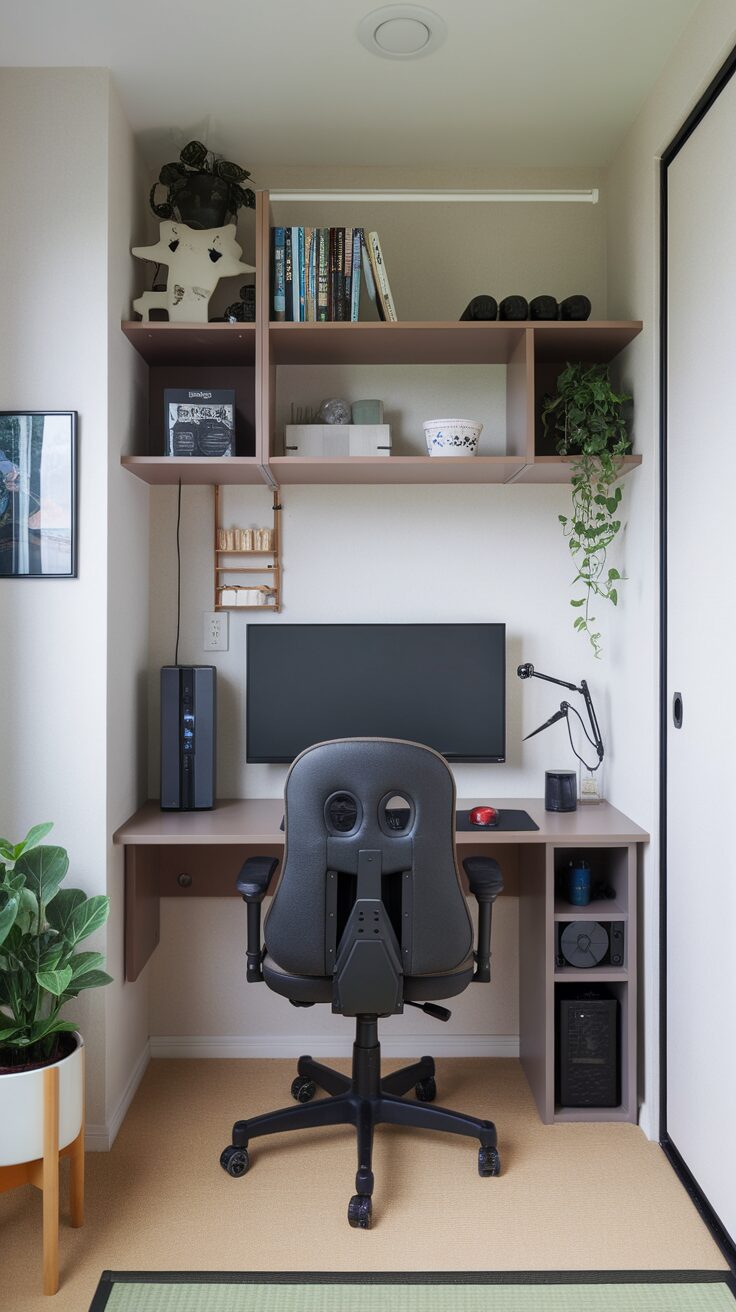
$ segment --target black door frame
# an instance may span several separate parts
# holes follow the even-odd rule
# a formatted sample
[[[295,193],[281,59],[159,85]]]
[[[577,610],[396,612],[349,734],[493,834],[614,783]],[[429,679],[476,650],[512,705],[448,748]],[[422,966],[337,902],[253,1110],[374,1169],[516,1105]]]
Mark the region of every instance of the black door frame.
[[[660,370],[659,390],[660,410],[660,640],[660,820],[659,825],[660,929],[660,1143],[667,1157],[732,1269],[736,1271],[736,1238],[728,1233],[670,1137],[667,1128],[667,751],[670,712],[667,683],[668,602],[667,581],[668,544],[667,503],[668,448],[667,429],[668,202],[668,168],[720,95],[736,71],[736,46],[717,73],[662,155],[660,170]]]

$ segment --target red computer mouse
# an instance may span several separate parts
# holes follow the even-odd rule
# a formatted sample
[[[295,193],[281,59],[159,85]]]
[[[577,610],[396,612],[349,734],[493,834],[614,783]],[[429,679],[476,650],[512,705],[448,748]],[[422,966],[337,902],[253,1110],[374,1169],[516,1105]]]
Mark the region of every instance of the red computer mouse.
[[[478,806],[470,810],[469,815],[470,824],[480,827],[495,827],[498,823],[498,812],[494,807],[488,806]]]

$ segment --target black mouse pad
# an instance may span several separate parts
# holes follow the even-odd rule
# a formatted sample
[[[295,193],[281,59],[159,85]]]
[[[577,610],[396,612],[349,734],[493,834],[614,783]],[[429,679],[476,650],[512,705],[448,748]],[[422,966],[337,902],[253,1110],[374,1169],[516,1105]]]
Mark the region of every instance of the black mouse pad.
[[[464,832],[505,832],[538,831],[539,827],[524,810],[506,809],[498,809],[498,823],[492,826],[480,826],[472,824],[469,819],[469,810],[456,811],[456,830]],[[284,830],[284,817],[281,818],[280,829]],[[398,812],[407,816],[409,812]]]
[[[498,823],[490,826],[481,826],[470,823],[469,810],[457,810],[456,815],[456,830],[462,832],[473,832],[484,833],[491,832],[536,831],[540,828],[532,819],[526,811],[513,809],[498,809]]]

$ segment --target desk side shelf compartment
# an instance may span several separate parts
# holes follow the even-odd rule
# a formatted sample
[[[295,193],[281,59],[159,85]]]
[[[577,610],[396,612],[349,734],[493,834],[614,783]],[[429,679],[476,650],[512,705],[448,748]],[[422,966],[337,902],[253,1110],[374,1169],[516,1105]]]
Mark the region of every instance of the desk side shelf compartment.
[[[544,1123],[559,1121],[637,1121],[636,1061],[636,888],[637,844],[590,844],[579,847],[548,845],[521,849],[523,868],[520,884],[519,932],[521,1061]],[[559,1042],[559,997],[570,986],[600,988],[618,1001],[620,1102],[614,1107],[561,1107],[556,1099],[556,1058]],[[613,964],[608,960],[594,967],[560,966],[557,961],[559,927],[563,922],[598,921],[610,931],[611,921],[624,924],[624,964]],[[585,907],[574,906],[567,900],[564,877],[571,861],[583,858],[590,864],[593,887],[599,883],[613,895],[596,897]]]

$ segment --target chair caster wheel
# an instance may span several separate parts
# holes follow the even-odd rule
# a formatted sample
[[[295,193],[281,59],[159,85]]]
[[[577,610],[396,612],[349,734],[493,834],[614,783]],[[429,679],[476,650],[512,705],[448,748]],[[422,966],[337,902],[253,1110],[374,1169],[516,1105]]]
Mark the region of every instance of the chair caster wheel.
[[[370,1196],[355,1194],[350,1200],[348,1207],[348,1220],[351,1227],[356,1228],[371,1229],[372,1201]]]
[[[291,1087],[291,1093],[293,1098],[298,1102],[305,1103],[311,1100],[314,1096],[316,1092],[316,1083],[307,1077],[297,1076],[293,1081]]]
[[[481,1177],[498,1176],[501,1172],[501,1165],[499,1152],[496,1147],[486,1147],[480,1146],[478,1154],[478,1172]]]
[[[437,1091],[435,1078],[432,1075],[419,1081],[415,1086],[415,1095],[418,1100],[424,1102],[431,1102],[435,1100]]]
[[[244,1175],[249,1169],[249,1157],[247,1149],[237,1147],[230,1145],[223,1150],[220,1157],[220,1163],[223,1169],[232,1177],[238,1178]]]

